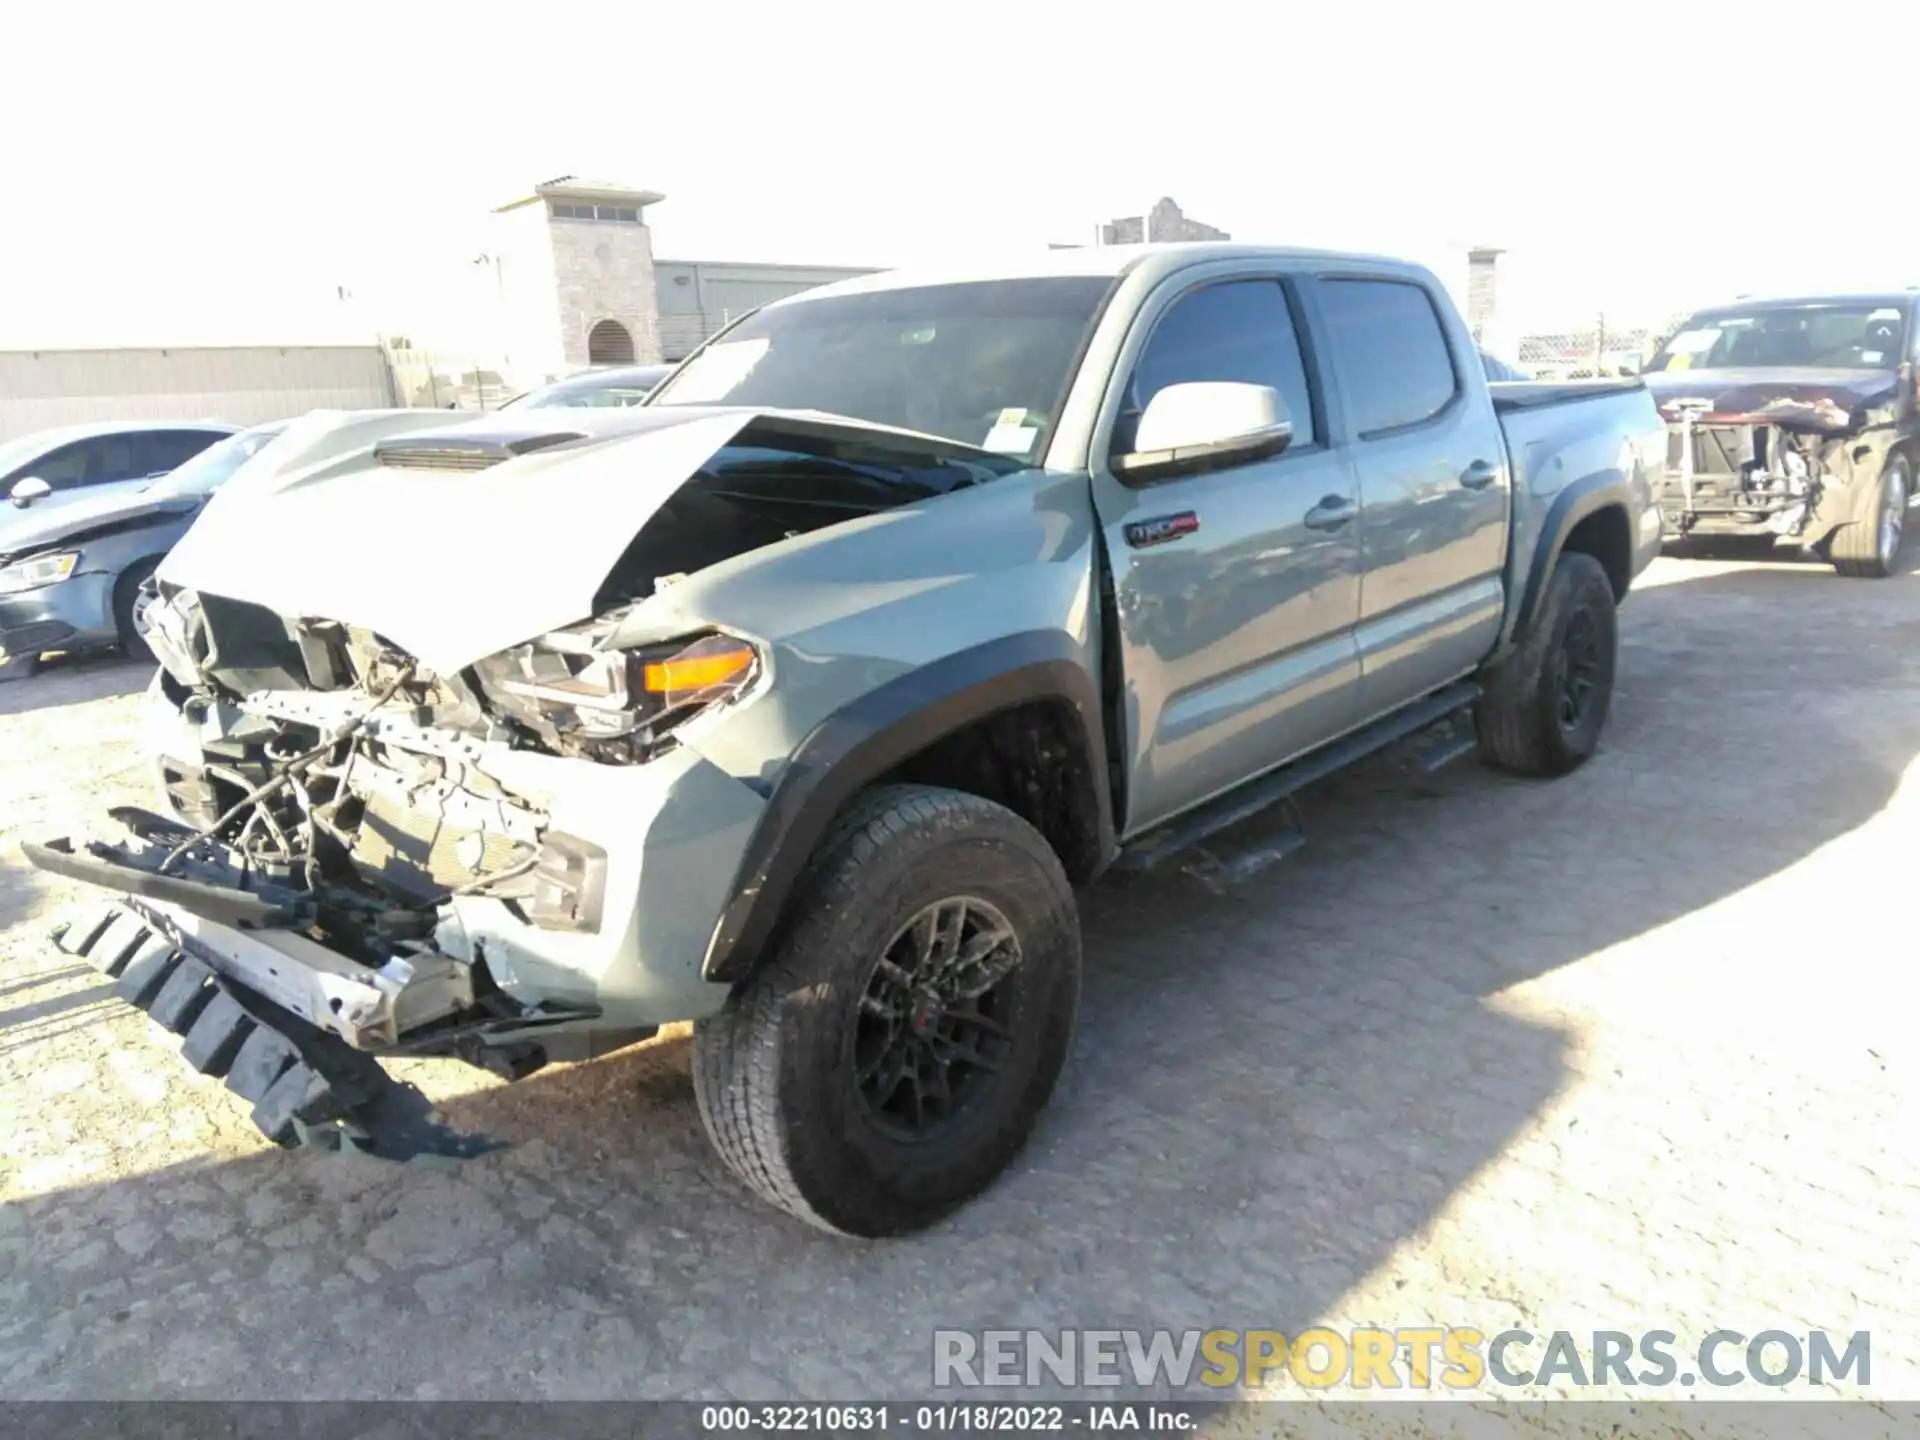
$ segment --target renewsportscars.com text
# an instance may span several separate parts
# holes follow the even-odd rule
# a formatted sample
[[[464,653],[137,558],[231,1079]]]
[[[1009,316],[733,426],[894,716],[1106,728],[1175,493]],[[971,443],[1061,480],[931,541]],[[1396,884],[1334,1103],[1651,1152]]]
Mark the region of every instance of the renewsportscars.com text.
[[[1552,1386],[1653,1388],[1818,1386],[1845,1382],[1865,1389],[1871,1382],[1871,1333],[1716,1330],[1691,1343],[1668,1330],[1571,1332],[1485,1331],[1468,1327],[1314,1328],[1289,1337],[1277,1331],[999,1330],[934,1332],[933,1384],[940,1388],[1055,1385],[1077,1388],[1211,1387],[1255,1390],[1290,1384],[1312,1390],[1344,1385],[1363,1390],[1469,1390]]]

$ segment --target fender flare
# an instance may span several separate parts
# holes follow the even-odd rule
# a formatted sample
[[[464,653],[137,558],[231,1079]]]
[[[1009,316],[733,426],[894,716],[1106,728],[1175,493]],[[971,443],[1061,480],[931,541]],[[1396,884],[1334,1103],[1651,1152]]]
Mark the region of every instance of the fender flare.
[[[1570,534],[1583,520],[1609,507],[1619,508],[1627,524],[1630,554],[1635,544],[1630,488],[1617,472],[1599,472],[1569,482],[1553,499],[1543,522],[1512,623],[1505,638],[1509,647],[1527,633],[1544,600],[1546,584]]]
[[[764,951],[807,864],[838,814],[856,793],[941,738],[979,720],[1038,700],[1064,703],[1077,716],[1086,750],[1101,859],[1115,849],[1101,692],[1079,646],[1062,631],[1030,631],[998,639],[914,669],[861,696],[818,724],[797,747],[776,785],[739,865],[730,899],[715,925],[702,966],[703,978],[726,983],[744,977]]]

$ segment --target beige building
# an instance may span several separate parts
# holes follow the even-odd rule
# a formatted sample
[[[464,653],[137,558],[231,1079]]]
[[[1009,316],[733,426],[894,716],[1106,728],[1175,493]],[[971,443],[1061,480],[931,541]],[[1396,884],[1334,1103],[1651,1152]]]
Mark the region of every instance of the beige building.
[[[661,360],[679,361],[732,321],[769,302],[821,285],[869,273],[870,269],[764,264],[661,260],[655,268]]]
[[[869,270],[854,268],[655,260],[645,211],[665,198],[658,192],[563,176],[494,211],[499,233],[492,253],[480,258],[492,264],[501,315],[498,343],[506,382],[521,388],[545,383],[587,366],[678,361],[733,319],[774,299]]]
[[[1188,217],[1171,198],[1162,197],[1146,215],[1117,218],[1099,228],[1099,243],[1106,246],[1145,243],[1211,241],[1228,241],[1232,237],[1225,231]]]
[[[653,254],[644,210],[665,198],[656,192],[565,176],[535,186],[532,193],[497,209],[499,233],[492,259],[503,316],[502,347],[508,374],[522,384],[539,384],[590,364],[649,363],[660,359]]]

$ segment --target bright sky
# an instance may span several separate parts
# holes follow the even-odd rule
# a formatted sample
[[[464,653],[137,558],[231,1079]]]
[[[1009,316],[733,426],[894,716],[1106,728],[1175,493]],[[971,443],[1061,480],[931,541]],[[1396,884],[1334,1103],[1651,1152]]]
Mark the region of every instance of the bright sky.
[[[649,215],[661,257],[890,265],[1090,237],[1097,220],[1141,212],[1162,194],[1239,239],[1366,248],[1421,258],[1458,286],[1468,244],[1503,245],[1502,318],[1529,329],[1581,323],[1599,309],[1628,322],[1749,291],[1920,284],[1920,121],[1914,118],[1920,6],[1891,0],[1823,12],[1706,0],[1276,5],[1185,0],[1152,6],[741,0],[724,6],[648,5],[94,4],[73,0],[11,15],[0,123],[0,347],[363,338],[375,327],[453,346],[486,327],[487,210],[565,172],[664,191]]]

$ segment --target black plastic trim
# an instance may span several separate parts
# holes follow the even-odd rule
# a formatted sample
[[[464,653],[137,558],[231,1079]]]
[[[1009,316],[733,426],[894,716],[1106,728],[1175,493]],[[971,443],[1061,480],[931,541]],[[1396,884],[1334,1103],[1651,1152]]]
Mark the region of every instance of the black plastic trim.
[[[746,973],[770,940],[796,882],[835,817],[858,791],[947,735],[983,718],[1036,701],[1064,701],[1076,711],[1087,752],[1102,863],[1115,851],[1111,798],[1107,791],[1106,731],[1100,690],[1072,641],[1062,632],[1036,631],[1005,637],[918,668],[866,694],[826,719],[797,747],[774,791],[737,872],[732,898],[715,927],[702,968],[708,980],[731,981]]]
[[[1542,527],[1510,635],[1510,639],[1524,633],[1533,620],[1544,595],[1545,586],[1567,538],[1583,519],[1609,506],[1618,506],[1628,518],[1629,535],[1633,535],[1630,497],[1623,476],[1604,472],[1571,482],[1553,499]]]
[[[1208,837],[1248,819],[1295,795],[1298,791],[1472,704],[1482,692],[1478,683],[1463,680],[1431,694],[1297,760],[1261,775],[1186,813],[1130,843],[1113,862],[1116,873],[1150,870],[1172,857],[1188,851]]]
[[[126,894],[174,904],[189,912],[226,925],[259,929],[292,926],[297,918],[291,908],[242,892],[178,877],[162,875],[94,855],[76,853],[70,839],[59,839],[44,845],[27,842],[20,846],[25,857],[37,869]]]

